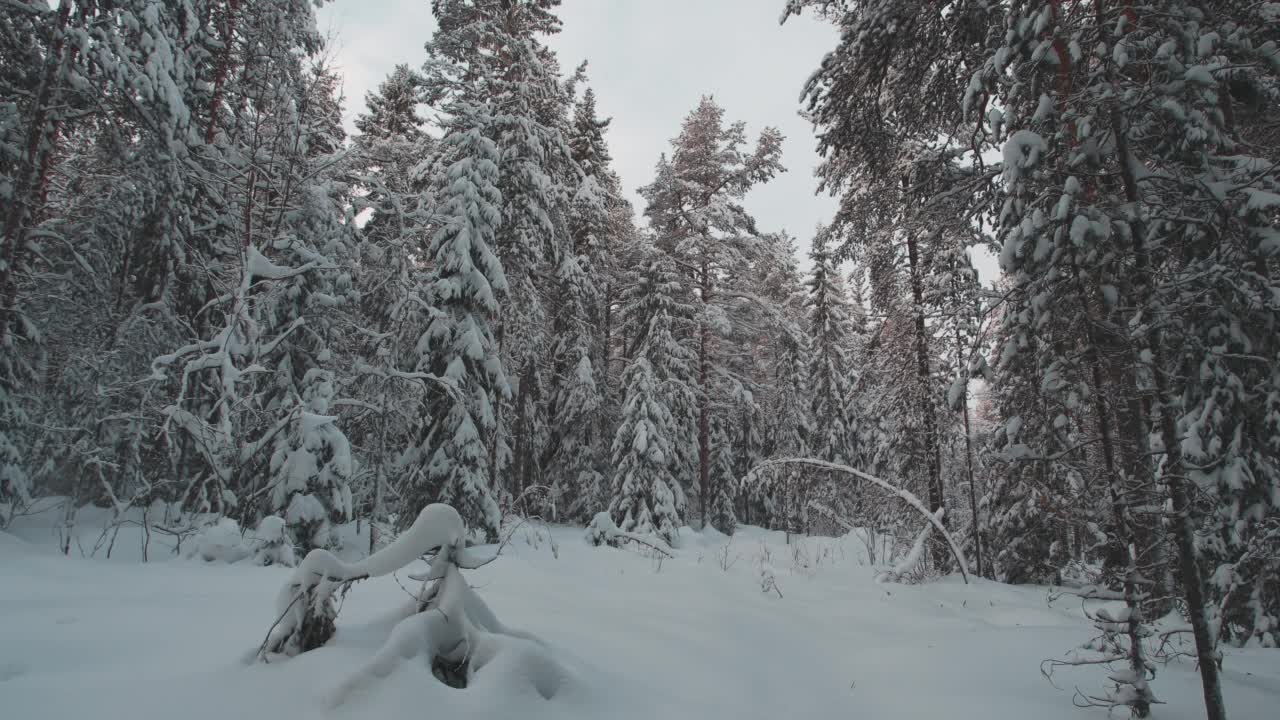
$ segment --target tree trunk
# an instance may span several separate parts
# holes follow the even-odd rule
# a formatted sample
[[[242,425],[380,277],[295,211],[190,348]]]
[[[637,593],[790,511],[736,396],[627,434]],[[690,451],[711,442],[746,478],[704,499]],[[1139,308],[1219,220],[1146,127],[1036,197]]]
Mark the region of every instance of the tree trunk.
[[[613,338],[613,315],[612,311],[613,295],[612,285],[606,284],[604,295],[604,300],[602,324],[600,378],[601,398],[606,407],[610,405],[612,397],[611,354]]]
[[[1216,642],[1211,631],[1207,614],[1204,584],[1194,537],[1195,530],[1190,512],[1190,503],[1185,484],[1186,472],[1180,441],[1171,411],[1173,406],[1162,332],[1157,325],[1148,330],[1146,344],[1152,356],[1151,367],[1160,416],[1160,434],[1166,457],[1162,480],[1168,489],[1174,512],[1174,533],[1183,588],[1195,640],[1207,720],[1226,720],[1226,714],[1217,661]],[[1145,244],[1145,223],[1139,218],[1131,221],[1135,257],[1135,300],[1143,306],[1155,300],[1148,251]],[[1135,206],[1140,202],[1128,140],[1118,113],[1113,111],[1111,119],[1126,200]]]
[[[384,388],[380,403],[378,438],[378,450],[376,463],[374,497],[369,520],[369,545],[368,549],[370,556],[377,550],[378,538],[377,522],[383,513],[384,497],[384,489],[386,482],[386,433],[387,429],[386,412],[388,401],[384,380]]]
[[[933,399],[930,392],[930,365],[929,344],[924,309],[923,286],[923,274],[917,236],[909,232],[906,237],[912,289],[914,321],[914,342],[917,388],[917,395],[923,426],[927,466],[929,508],[934,514],[945,506],[941,474],[939,441]],[[932,540],[934,560],[940,564],[947,562],[948,551],[943,541],[935,535]],[[943,523],[948,519],[944,511]]]
[[[704,318],[700,323],[699,331],[699,486],[702,526],[705,527],[709,520],[711,494],[709,470],[710,456],[709,415],[710,394],[709,379],[709,329]],[[701,300],[705,308],[711,303],[711,278],[708,258],[704,256],[700,270]]]
[[[969,497],[971,508],[971,535],[973,539],[978,576],[985,576],[982,543],[981,529],[973,467],[973,458],[970,417],[967,387],[968,380],[966,371],[965,381],[967,386],[961,396],[966,465],[966,472],[969,489]],[[961,334],[957,326],[956,335],[958,361],[963,363],[963,355],[960,351]]]
[[[1092,329],[1094,323],[1086,305],[1086,354],[1092,382],[1092,403],[1101,443],[1115,530],[1113,540],[1124,544],[1126,564],[1123,586],[1124,601],[1128,610],[1129,665],[1136,677],[1145,679],[1147,675],[1147,664],[1143,655],[1141,626],[1143,622],[1140,592],[1138,586],[1137,543],[1129,517],[1129,498],[1131,489],[1124,484],[1124,475],[1117,466],[1114,435],[1111,413],[1106,400],[1109,391],[1118,390],[1106,386],[1102,363],[1097,349],[1095,334]],[[1136,718],[1144,718],[1150,715],[1150,704],[1141,697],[1130,706]],[[1088,302],[1083,296],[1084,281],[1077,275],[1077,283],[1082,295],[1082,304]]]

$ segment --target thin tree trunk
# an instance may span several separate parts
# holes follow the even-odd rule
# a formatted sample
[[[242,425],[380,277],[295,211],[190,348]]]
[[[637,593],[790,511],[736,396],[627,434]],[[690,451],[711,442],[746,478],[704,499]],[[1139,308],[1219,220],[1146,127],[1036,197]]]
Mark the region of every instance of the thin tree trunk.
[[[974,475],[970,415],[968,403],[967,377],[965,377],[966,387],[961,397],[966,463],[966,469],[972,518],[971,523],[971,534],[973,539],[978,576],[984,576],[984,566],[981,529]],[[956,334],[958,353],[961,339],[959,329],[957,327]]]
[[[606,406],[611,402],[612,394],[611,359],[611,354],[613,335],[613,315],[612,311],[613,289],[611,285],[606,284],[604,295],[603,320],[602,324],[601,373],[601,396]]]
[[[374,497],[369,520],[369,554],[376,552],[379,539],[377,527],[377,522],[383,513],[386,465],[386,434],[387,430],[386,411],[388,400],[384,382],[384,386],[380,404],[378,436],[378,452],[376,463]]]
[[[1129,665],[1136,678],[1145,679],[1147,675],[1147,664],[1143,655],[1141,626],[1143,621],[1139,592],[1136,582],[1138,577],[1136,540],[1129,517],[1129,488],[1123,485],[1123,474],[1117,466],[1114,435],[1110,410],[1105,399],[1108,391],[1092,325],[1093,321],[1086,306],[1086,354],[1093,386],[1092,403],[1100,438],[1115,528],[1115,539],[1124,544],[1126,567],[1123,585],[1124,601],[1128,609]],[[1150,704],[1140,697],[1131,707],[1134,716],[1145,719],[1150,713]],[[1084,289],[1083,280],[1077,276],[1077,283],[1082,293]]]
[[[533,432],[534,426],[533,408],[536,399],[532,390],[536,371],[532,358],[526,361],[521,381],[518,401],[517,432],[517,450],[516,454],[518,487],[519,492],[513,494],[518,496],[530,487],[536,484],[536,467]]]
[[[1156,396],[1160,406],[1160,430],[1165,457],[1163,481],[1169,491],[1174,511],[1173,525],[1182,582],[1195,641],[1207,720],[1226,720],[1226,714],[1217,661],[1216,643],[1209,625],[1203,578],[1195,542],[1195,534],[1185,482],[1186,470],[1176,426],[1171,411],[1171,390],[1162,329],[1157,325],[1150,325],[1146,340],[1152,359],[1151,365]],[[1130,223],[1134,246],[1136,286],[1135,298],[1143,307],[1155,300],[1149,253],[1146,243],[1145,223],[1138,214]],[[1110,120],[1117,151],[1119,169],[1126,201],[1136,208],[1141,200],[1133,170],[1133,157],[1121,116],[1113,107]],[[1104,0],[1094,0],[1098,18],[1103,16]]]
[[[504,419],[502,398],[499,393],[493,392],[492,397],[494,420],[488,445],[489,455],[488,471],[489,475],[489,486],[495,497],[499,497],[498,460],[498,450],[502,437],[502,431]],[[498,356],[502,356],[504,340],[504,327],[500,320],[495,331]]]
[[[710,391],[709,382],[709,329],[704,318],[699,327],[699,383],[700,387],[699,408],[699,481],[702,526],[705,527],[709,519],[709,508],[711,500],[709,467],[710,455],[709,416]],[[703,308],[711,303],[711,279],[708,259],[704,256],[702,262],[700,276]]]

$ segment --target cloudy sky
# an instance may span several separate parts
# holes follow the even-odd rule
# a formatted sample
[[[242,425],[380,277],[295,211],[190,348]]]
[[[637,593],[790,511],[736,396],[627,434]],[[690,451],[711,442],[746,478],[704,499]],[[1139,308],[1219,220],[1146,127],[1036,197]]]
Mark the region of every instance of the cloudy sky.
[[[811,125],[797,115],[801,86],[838,39],[834,28],[804,15],[779,26],[783,0],[564,0],[559,12],[565,30],[549,41],[567,70],[588,59],[590,83],[595,90],[601,114],[614,117],[608,136],[616,168],[639,211],[644,207],[634,190],[650,181],[658,155],[666,151],[682,120],[704,94],[712,94],[725,109],[727,119],[746,121],[750,136],[766,125],[778,127],[786,137],[783,161],[789,171],[748,196],[747,203],[763,230],[788,229],[806,248],[815,224],[829,220],[835,209],[834,199],[816,195],[813,170],[818,160]],[[435,27],[428,0],[334,0],[319,12],[320,27],[335,36],[335,57],[345,77],[348,120],[362,109],[365,91],[375,88],[396,63],[420,64],[424,58],[423,45]]]

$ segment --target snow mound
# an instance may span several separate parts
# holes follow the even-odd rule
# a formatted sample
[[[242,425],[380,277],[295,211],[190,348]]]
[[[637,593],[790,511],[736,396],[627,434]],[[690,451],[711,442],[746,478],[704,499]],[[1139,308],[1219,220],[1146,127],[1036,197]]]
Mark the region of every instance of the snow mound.
[[[230,518],[222,518],[202,529],[186,551],[186,557],[202,559],[207,562],[235,563],[250,557],[251,551],[238,523]]]

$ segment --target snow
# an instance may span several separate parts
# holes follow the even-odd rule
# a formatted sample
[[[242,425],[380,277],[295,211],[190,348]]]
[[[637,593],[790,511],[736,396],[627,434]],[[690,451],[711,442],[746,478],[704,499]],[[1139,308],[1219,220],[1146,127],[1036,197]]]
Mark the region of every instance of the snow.
[[[0,532],[0,682],[6,717],[114,720],[264,718],[399,718],[440,717],[541,719],[725,718],[734,720],[831,717],[980,719],[1103,720],[1106,712],[1072,707],[1073,686],[1098,694],[1120,666],[1059,669],[1056,688],[1040,676],[1040,660],[1063,656],[1096,634],[1076,600],[1046,604],[1044,587],[1016,587],[951,577],[926,585],[879,585],[858,539],[803,538],[788,546],[784,535],[744,526],[732,538],[683,530],[684,547],[660,562],[643,552],[587,545],[579,528],[522,526],[496,561],[462,574],[492,613],[466,608],[477,625],[520,628],[540,640],[512,631],[497,655],[490,646],[474,648],[476,662],[488,661],[464,691],[441,686],[421,658],[392,663],[385,676],[360,681],[339,699],[343,684],[373,663],[409,604],[403,573],[356,583],[343,601],[336,636],[326,647],[284,661],[245,664],[267,633],[275,592],[290,577],[288,568],[175,560],[139,563],[140,530],[123,528],[111,563],[56,554],[49,518],[16,519],[12,536]],[[1225,648],[1226,704],[1233,719],[1271,718],[1280,692],[1280,656],[1271,650]],[[1155,711],[1159,720],[1203,718],[1193,664],[1179,660],[1161,669],[1151,688],[1165,703]],[[90,548],[99,532],[83,514],[81,544]],[[723,571],[715,556],[725,546],[742,559]],[[761,591],[767,573],[781,592]],[[548,532],[559,552],[548,550]]]
[[[1036,110],[1034,113],[1031,121],[1034,123],[1042,123],[1048,120],[1053,111],[1053,99],[1047,94],[1041,94]]]
[[[1246,205],[1247,209],[1253,211],[1268,211],[1280,208],[1280,194],[1270,192],[1253,188],[1241,188],[1248,198]]]
[[[1195,65],[1186,69],[1184,78],[1187,82],[1208,87],[1213,87],[1216,83],[1211,72],[1216,68],[1211,66],[1201,65]]]
[[[222,562],[233,563],[248,557],[249,551],[245,546],[239,525],[231,518],[223,518],[198,534],[192,548],[190,556],[202,559],[207,562]]]
[[[1021,178],[1025,171],[1034,169],[1038,164],[1042,155],[1049,148],[1043,137],[1031,130],[1022,129],[1013,133],[1003,146],[1003,180],[1006,187],[1012,187]]]

